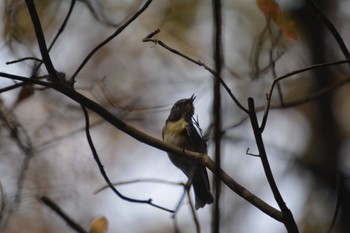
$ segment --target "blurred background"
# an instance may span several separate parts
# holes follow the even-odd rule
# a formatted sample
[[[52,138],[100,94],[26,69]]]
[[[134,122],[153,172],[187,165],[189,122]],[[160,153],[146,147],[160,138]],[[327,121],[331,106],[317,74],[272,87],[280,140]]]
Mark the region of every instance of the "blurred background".
[[[59,216],[37,199],[39,195],[49,196],[73,219],[86,229],[95,216],[105,216],[109,223],[108,232],[174,232],[174,221],[169,213],[147,205],[131,203],[120,199],[109,189],[96,193],[105,183],[92,156],[84,130],[84,117],[79,105],[56,91],[32,85],[18,85],[12,80],[1,78],[0,83],[0,232],[74,232]],[[196,116],[204,132],[208,135],[209,154],[213,159],[212,114],[213,78],[208,71],[168,51],[157,44],[141,42],[143,38],[159,27],[160,31],[155,37],[180,52],[213,68],[213,22],[211,1],[187,0],[170,1],[154,0],[144,13],[114,39],[95,54],[77,76],[75,86],[76,90],[97,102],[123,120],[155,137],[161,138],[161,131],[171,107],[177,100],[195,95]],[[349,84],[349,66],[344,64],[301,73],[283,80],[274,91],[271,110],[263,136],[271,167],[278,186],[287,205],[291,210],[301,233],[328,232],[337,213],[332,232],[350,232],[349,172],[350,168]],[[243,106],[247,106],[247,97],[253,97],[259,111],[258,117],[261,122],[267,94],[274,79],[290,72],[315,64],[345,59],[332,35],[306,1],[286,0],[276,1],[282,9],[283,25],[267,18],[254,0],[222,1],[224,66],[222,77]],[[127,197],[142,199],[152,199],[155,204],[171,209],[175,208],[183,192],[182,186],[156,182],[144,182],[148,179],[160,179],[171,182],[186,182],[186,177],[173,166],[164,152],[139,142],[108,124],[97,115],[90,112],[91,132],[97,151],[112,182],[142,181],[116,186]],[[143,6],[144,1],[81,0],[76,2],[66,27],[50,51],[55,68],[69,78],[76,70],[88,53],[113,32]],[[222,89],[223,136],[222,141],[222,168],[239,183],[272,206],[278,208],[267,181],[259,158],[246,153],[258,154],[250,124],[245,112],[238,108],[227,93]],[[29,60],[7,65],[11,61],[26,57],[41,58],[31,21],[24,0],[5,0],[0,3],[2,17],[0,53],[0,72],[21,75],[26,77],[47,75],[44,65],[37,69],[37,61]],[[284,225],[263,213],[223,185],[221,206],[221,232],[259,232],[263,233],[286,232]],[[71,1],[40,0],[35,2],[48,45],[52,42],[71,5]],[[315,0],[315,4],[334,24],[345,43],[349,44],[350,0]],[[176,216],[180,232],[197,232],[188,201],[186,198]],[[196,211],[202,232],[211,232],[212,205]],[[340,82],[344,84],[311,101],[303,101]]]

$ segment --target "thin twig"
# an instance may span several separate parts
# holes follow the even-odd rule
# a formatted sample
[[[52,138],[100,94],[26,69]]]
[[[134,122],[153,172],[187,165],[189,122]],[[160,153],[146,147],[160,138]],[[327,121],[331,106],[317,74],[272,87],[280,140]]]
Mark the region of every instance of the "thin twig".
[[[153,36],[160,32],[160,31],[161,30],[157,29],[156,30],[145,37],[142,41],[145,42],[152,42],[156,44],[158,44],[169,51],[184,58],[189,61],[201,67],[202,67],[210,73],[217,79],[219,80],[221,84],[239,108],[243,110],[244,112],[248,113],[248,109],[245,108],[238,100],[234,95],[230,89],[220,76],[212,69],[207,65],[201,61],[200,60],[196,60],[180,52],[175,49],[170,47],[160,40],[152,38],[149,36]]]
[[[269,28],[269,32],[271,37],[271,48],[269,53],[269,57],[271,66],[272,75],[273,79],[275,79],[277,78],[276,69],[276,61],[277,61],[273,56],[273,52],[274,48],[279,41],[281,37],[282,33],[280,31],[278,34],[275,40],[273,40],[271,28]],[[280,83],[278,83],[277,86],[279,97],[281,105],[285,104],[284,103],[284,100],[282,91]]]
[[[184,191],[178,202],[178,203],[172,216],[172,217],[174,220],[174,224],[175,232],[178,233],[180,232],[176,219],[176,215],[178,212],[181,206],[186,194],[189,202],[191,211],[193,218],[194,224],[195,222],[196,232],[199,233],[200,233],[200,226],[196,213],[196,211],[193,204],[190,193],[191,181],[192,180],[188,180],[187,184],[184,185]]]
[[[14,84],[0,89],[0,93],[6,92],[20,87],[23,86],[24,83],[22,82],[18,83],[16,83]]]
[[[7,65],[9,65],[21,62],[28,60],[33,60],[39,62],[43,63],[42,62],[42,60],[35,57],[26,57],[22,58],[11,61],[4,63]]]
[[[343,80],[329,86],[323,89],[322,89],[311,95],[297,100],[286,102],[283,103],[283,105],[279,104],[269,104],[268,108],[269,110],[276,109],[284,109],[293,107],[308,103],[309,102],[321,97],[327,93],[332,91],[339,87],[343,86],[345,84],[350,82],[350,78],[348,78]],[[248,116],[244,116],[234,124],[233,124],[225,129],[223,133],[228,130],[237,126],[241,124],[249,118]],[[267,108],[266,105],[264,106],[260,106],[256,107],[256,112],[258,112],[262,111]],[[260,128],[263,129],[263,124],[267,124],[264,122],[266,118],[267,119],[264,115]],[[268,96],[267,95],[268,101],[271,101]],[[343,63],[347,63],[346,59]],[[330,64],[333,65],[335,64]]]
[[[52,84],[47,82],[29,78],[17,75],[10,74],[6,73],[0,72],[0,77],[3,77],[8,79],[21,81],[25,83],[31,83],[39,85],[45,87],[52,87]]]
[[[194,205],[191,199],[190,193],[190,189],[187,189],[186,192],[187,192],[187,196],[189,201],[191,211],[196,228],[196,232],[199,233],[201,232],[200,226],[197,215],[196,211],[194,207]]]
[[[74,83],[77,75],[83,68],[93,55],[100,49],[117,36],[127,27],[145,11],[148,7],[151,4],[152,0],[148,0],[133,16],[122,25],[111,35],[94,48],[84,59],[72,76],[70,80],[70,83]]]
[[[126,185],[137,183],[142,183],[146,182],[153,183],[161,183],[171,185],[181,186],[185,186],[185,184],[181,182],[173,182],[166,180],[154,178],[144,178],[142,179],[137,179],[126,181],[119,182],[115,183],[112,183],[113,186]],[[104,186],[98,189],[93,193],[96,194],[110,187],[108,185],[104,185]]]
[[[182,194],[179,200],[180,201],[178,201],[173,214],[172,213],[172,218],[176,218],[176,214],[177,214],[181,206],[186,194],[186,191],[190,189],[191,185],[191,180],[187,180],[189,181],[183,186],[184,189]]]
[[[263,46],[264,38],[270,26],[270,18],[266,17],[265,16],[266,22],[266,24],[255,40],[254,40],[252,49],[251,50],[249,57],[249,64],[252,68],[252,75],[253,79],[257,79],[260,72],[261,74],[266,68],[267,70],[269,66],[265,67],[262,71],[260,68],[259,63],[260,50],[261,51]]]
[[[85,122],[85,132],[89,146],[91,150],[93,156],[97,164],[101,174],[110,188],[117,196],[126,201],[143,204],[148,204],[152,206],[168,212],[173,213],[174,211],[155,204],[152,201],[152,199],[144,200],[135,199],[127,197],[123,195],[114,187],[105,171],[104,167],[100,160],[97,152],[93,143],[93,141],[90,134],[90,130],[89,115],[86,109],[82,104],[81,106],[84,114]]]
[[[283,106],[279,105],[271,105],[270,109],[283,108],[288,108],[301,105],[309,102],[318,98],[319,98],[327,93],[328,93],[337,88],[342,86],[347,83],[350,82],[350,78],[346,79],[345,79],[337,83],[335,83],[317,92],[310,96],[308,96],[299,100],[291,101],[286,103],[285,102]]]
[[[178,233],[180,233],[180,229],[179,229],[176,216],[180,209],[185,198],[187,191],[188,190],[189,190],[191,186],[191,182],[189,180],[185,186],[184,184],[184,189],[182,194],[176,206],[173,215],[172,213],[172,217],[174,224],[175,232]],[[188,197],[190,201],[190,196],[188,196]]]
[[[48,197],[46,196],[41,196],[37,198],[44,203],[47,206],[61,217],[72,229],[80,233],[88,233],[85,229],[76,222],[63,211],[57,204]]]
[[[297,70],[295,70],[280,77],[275,79],[271,84],[269,91],[267,95],[267,101],[265,106],[264,115],[260,128],[266,124],[267,118],[268,113],[270,109],[273,92],[277,83],[287,78],[295,75],[301,73],[311,70],[319,68],[337,65],[348,63],[350,62],[350,59],[346,59],[344,60],[336,61],[332,62],[324,63],[313,65]],[[327,88],[316,96],[315,98],[320,96],[333,89],[349,81],[347,79],[344,83],[344,81],[340,83],[336,84],[331,88]],[[287,103],[286,103],[282,106],[278,106],[281,107],[289,107],[291,106]],[[306,102],[311,100],[313,99],[307,98]],[[302,99],[299,104],[303,103]],[[295,106],[296,102],[292,105]]]
[[[63,32],[67,24],[73,10],[76,2],[76,0],[71,0],[71,3],[66,16],[57,32],[55,36],[48,49],[49,52],[53,47],[59,37]]]

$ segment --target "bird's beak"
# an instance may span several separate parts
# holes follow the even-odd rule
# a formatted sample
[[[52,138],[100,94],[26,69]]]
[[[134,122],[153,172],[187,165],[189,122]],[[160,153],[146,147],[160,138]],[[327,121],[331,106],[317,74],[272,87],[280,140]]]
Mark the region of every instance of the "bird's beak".
[[[191,102],[193,103],[196,97],[194,94],[190,97]]]

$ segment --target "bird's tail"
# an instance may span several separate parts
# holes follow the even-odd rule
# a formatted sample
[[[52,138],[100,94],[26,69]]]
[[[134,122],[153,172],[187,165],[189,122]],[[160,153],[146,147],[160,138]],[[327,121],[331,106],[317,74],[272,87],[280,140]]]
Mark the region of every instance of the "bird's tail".
[[[201,166],[197,168],[194,174],[192,182],[194,190],[195,196],[195,209],[198,210],[198,209],[203,207],[207,204],[209,204],[213,203],[214,199],[210,191],[210,186],[207,172],[205,167],[201,165]]]

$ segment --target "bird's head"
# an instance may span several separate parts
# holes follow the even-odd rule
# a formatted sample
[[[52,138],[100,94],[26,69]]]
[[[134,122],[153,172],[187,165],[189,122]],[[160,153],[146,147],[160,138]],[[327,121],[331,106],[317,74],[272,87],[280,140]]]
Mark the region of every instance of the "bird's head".
[[[169,116],[167,120],[168,121],[177,121],[183,118],[187,121],[191,121],[191,117],[193,116],[194,112],[194,107],[193,103],[196,97],[193,94],[190,98],[186,99],[182,99],[178,101],[174,104],[172,108]]]

